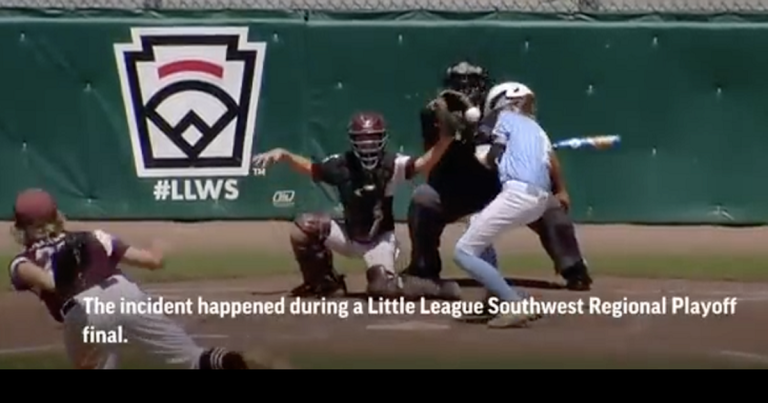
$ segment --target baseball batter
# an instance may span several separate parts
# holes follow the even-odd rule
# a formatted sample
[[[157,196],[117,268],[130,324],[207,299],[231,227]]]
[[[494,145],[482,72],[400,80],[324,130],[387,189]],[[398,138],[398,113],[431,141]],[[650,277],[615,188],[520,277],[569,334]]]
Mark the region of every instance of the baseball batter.
[[[118,312],[107,314],[87,312],[85,306],[87,298],[97,298],[103,302],[118,303],[122,300],[146,301],[148,297],[138,285],[124,277],[118,265],[125,264],[150,270],[160,269],[163,265],[162,253],[153,249],[147,250],[131,246],[104,231],[73,233],[65,230],[64,219],[52,197],[45,190],[31,189],[20,193],[15,201],[13,233],[24,249],[9,264],[9,274],[15,290],[33,292],[41,299],[54,319],[63,324],[63,339],[69,358],[76,369],[113,369],[117,367],[122,344],[89,344],[84,342],[83,331],[88,326],[101,331],[115,331],[121,327],[129,343],[137,346],[150,356],[166,363],[192,369],[249,369],[242,354],[219,348],[206,349],[196,344],[184,330],[167,317],[160,315],[142,314],[122,315]],[[78,238],[78,246],[72,249],[70,239]],[[76,275],[64,275],[65,270],[78,270]],[[73,255],[78,267],[72,267]]]
[[[334,187],[343,206],[343,222],[336,222],[326,213],[307,213],[299,216],[290,235],[290,241],[304,281],[291,292],[293,296],[316,297],[331,296],[341,291],[346,292],[344,278],[334,269],[332,252],[363,259],[366,265],[367,291],[370,295],[388,297],[407,296],[413,294],[412,287],[423,293],[422,284],[414,279],[405,283],[396,275],[395,264],[398,248],[394,232],[393,197],[398,185],[429,169],[440,160],[451,141],[449,135],[443,134],[435,145],[422,156],[415,158],[387,151],[388,136],[385,120],[378,112],[356,113],[349,122],[347,135],[352,148],[341,154],[332,155],[320,162],[313,162],[309,159],[279,148],[254,157],[254,166],[265,167],[274,162],[288,162],[297,172]],[[426,292],[438,296],[458,298],[458,289],[445,289],[436,287]]]
[[[469,227],[456,244],[454,259],[458,265],[496,297],[505,302],[515,302],[523,299],[520,293],[508,284],[497,268],[480,258],[481,253],[504,231],[529,224],[541,218],[554,197],[551,192],[552,182],[562,180],[560,168],[547,135],[533,117],[535,113],[535,99],[532,91],[523,84],[509,83],[501,87],[500,95],[496,95],[497,89],[492,89],[489,94],[487,113],[499,113],[491,134],[493,142],[484,162],[496,168],[502,188],[500,193],[481,211],[472,219]],[[511,311],[498,313],[487,325],[494,328],[518,327],[536,318],[528,313]]]
[[[472,102],[482,110],[482,117],[478,125],[466,127],[475,130],[464,135],[462,140],[453,143],[442,160],[429,172],[427,182],[417,187],[413,193],[408,212],[409,235],[413,246],[409,265],[404,274],[438,281],[442,267],[439,250],[440,238],[446,225],[481,210],[502,190],[496,172],[483,166],[475,157],[477,148],[489,145],[491,130],[495,124],[499,113],[490,113],[485,106],[485,101],[498,95],[498,89],[489,99],[491,82],[485,69],[467,62],[461,62],[448,68],[444,86],[466,94]],[[573,223],[567,212],[570,202],[564,181],[552,181],[555,197],[542,217],[528,226],[538,235],[543,247],[554,263],[555,271],[565,279],[567,288],[574,290],[589,290],[592,282],[577,240]],[[435,114],[428,107],[421,110],[422,136],[426,147],[430,147],[437,139],[434,128]],[[497,267],[496,250],[491,245],[480,255],[490,264]]]

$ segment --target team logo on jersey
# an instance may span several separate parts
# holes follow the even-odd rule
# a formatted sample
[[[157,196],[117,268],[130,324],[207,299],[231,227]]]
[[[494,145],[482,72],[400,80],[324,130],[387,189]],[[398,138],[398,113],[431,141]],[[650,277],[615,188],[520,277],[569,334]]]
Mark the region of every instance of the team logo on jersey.
[[[248,42],[248,27],[166,27],[160,28],[131,28],[132,43],[118,44],[114,46],[137,175],[143,178],[172,177],[248,176],[249,172],[266,47],[266,42]]]

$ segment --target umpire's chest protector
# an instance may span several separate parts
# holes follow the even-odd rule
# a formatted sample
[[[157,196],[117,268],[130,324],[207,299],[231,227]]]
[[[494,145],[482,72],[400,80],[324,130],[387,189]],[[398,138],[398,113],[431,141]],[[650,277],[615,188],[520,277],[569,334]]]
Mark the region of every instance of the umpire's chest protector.
[[[395,154],[385,152],[379,165],[374,170],[368,171],[362,168],[354,153],[348,151],[344,156],[345,163],[342,168],[337,188],[341,202],[344,208],[344,218],[347,230],[353,238],[364,241],[371,236],[375,236],[394,229],[394,221],[392,209],[393,203],[393,197],[387,194],[387,188],[392,179],[395,169]],[[371,233],[371,229],[377,226],[376,230]]]

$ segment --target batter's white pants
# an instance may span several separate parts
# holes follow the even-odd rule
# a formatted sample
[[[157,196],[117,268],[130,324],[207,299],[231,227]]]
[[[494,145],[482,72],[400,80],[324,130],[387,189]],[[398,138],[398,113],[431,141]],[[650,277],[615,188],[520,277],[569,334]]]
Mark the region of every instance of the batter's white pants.
[[[76,303],[64,314],[64,342],[69,359],[77,368],[90,369],[116,369],[120,354],[127,353],[125,346],[133,346],[151,358],[158,359],[168,364],[185,368],[196,368],[204,349],[196,344],[185,330],[167,316],[152,314],[124,314],[119,311],[120,301],[147,301],[149,296],[134,283],[121,275],[115,275],[98,285],[82,292],[74,297]],[[85,343],[83,329],[87,326],[92,326],[96,330],[114,331],[122,326],[124,337],[128,340],[128,344],[99,344]],[[112,314],[104,314],[86,311],[86,298],[96,298],[102,302],[113,302],[118,309]]]
[[[502,190],[491,203],[471,218],[469,227],[456,244],[456,249],[461,250],[474,256],[479,256],[485,248],[493,244],[496,238],[504,232],[511,229],[527,225],[539,219],[546,210],[553,197],[551,193],[536,186],[517,181],[509,181],[503,184]]]
[[[381,235],[376,239],[369,243],[361,243],[351,240],[348,236],[344,228],[338,223],[334,221],[331,224],[331,230],[329,235],[325,242],[325,246],[331,250],[344,256],[363,259],[367,268],[378,265],[383,266],[385,270],[392,274],[396,274],[396,263],[399,253],[399,246],[394,232],[388,232]]]

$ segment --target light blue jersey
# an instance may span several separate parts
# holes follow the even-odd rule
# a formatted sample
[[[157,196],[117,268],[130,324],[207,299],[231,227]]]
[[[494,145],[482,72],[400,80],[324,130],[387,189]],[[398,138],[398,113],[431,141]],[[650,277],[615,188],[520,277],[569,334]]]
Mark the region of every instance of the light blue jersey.
[[[499,159],[498,164],[499,180],[503,183],[510,181],[517,181],[536,186],[548,192],[551,188],[549,169],[550,163],[549,154],[552,149],[551,143],[546,133],[537,122],[529,117],[513,111],[509,110],[501,112],[492,133],[493,141],[507,146]]]

